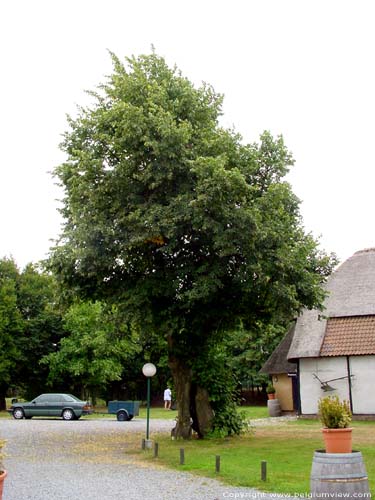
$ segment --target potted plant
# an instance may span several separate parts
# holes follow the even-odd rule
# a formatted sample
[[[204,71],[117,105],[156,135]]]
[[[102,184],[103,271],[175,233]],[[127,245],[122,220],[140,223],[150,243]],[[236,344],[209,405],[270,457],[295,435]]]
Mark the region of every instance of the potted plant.
[[[326,453],[352,453],[352,428],[348,426],[351,424],[352,416],[349,403],[347,400],[340,401],[339,397],[336,395],[323,398],[318,401],[319,415],[320,419],[324,427],[322,431],[325,444]]]
[[[7,475],[7,473],[3,466],[3,463],[4,455],[2,451],[5,444],[5,441],[0,439],[0,500],[2,499],[3,489],[4,480]]]
[[[266,390],[268,397],[268,399],[275,399],[275,393],[276,391],[272,383],[271,382],[267,385]]]

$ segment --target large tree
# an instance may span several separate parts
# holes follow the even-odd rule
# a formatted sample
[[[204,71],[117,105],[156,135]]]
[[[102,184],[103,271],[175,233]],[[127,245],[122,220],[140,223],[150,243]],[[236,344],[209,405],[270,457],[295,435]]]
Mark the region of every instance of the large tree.
[[[323,295],[320,285],[331,269],[331,259],[318,251],[316,241],[304,232],[299,212],[299,202],[283,178],[293,161],[281,137],[274,139],[268,132],[262,135],[259,144],[245,145],[238,134],[219,127],[222,99],[208,84],[197,88],[175,69],[170,69],[162,58],[153,54],[125,60],[124,64],[113,55],[114,72],[92,97],[96,100],[90,107],[80,109],[76,118],[71,118],[62,146],[68,160],[54,171],[65,191],[62,213],[65,219],[63,233],[51,256],[51,265],[63,283],[85,297],[115,301],[148,332],[162,336],[168,341],[169,361],[177,397],[178,419],[177,434],[186,438],[189,434],[191,416],[198,434],[205,435],[220,411],[211,393],[218,392],[217,347],[226,332],[241,321],[245,328],[293,317],[302,306],[315,307],[321,303]]]

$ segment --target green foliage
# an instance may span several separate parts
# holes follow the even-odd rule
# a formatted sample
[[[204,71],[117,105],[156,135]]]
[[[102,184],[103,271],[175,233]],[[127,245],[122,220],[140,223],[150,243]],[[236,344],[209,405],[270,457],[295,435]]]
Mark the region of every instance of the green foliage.
[[[247,428],[247,417],[237,410],[237,389],[238,385],[236,377],[228,362],[228,356],[223,344],[212,344],[205,353],[201,352],[199,357],[196,358],[193,364],[194,380],[198,385],[209,389],[210,401],[214,412],[214,416],[211,435],[223,437],[229,435],[235,435],[244,432]]]
[[[272,383],[271,382],[267,385],[266,390],[267,394],[274,394],[276,391]]]
[[[242,384],[247,387],[254,386],[266,386],[269,380],[268,375],[258,373],[260,369],[284,336],[289,326],[289,321],[280,321],[278,324],[276,319],[269,323],[260,320],[254,322],[252,326],[246,329],[242,321],[235,330],[231,331],[227,337],[228,361]]]
[[[156,334],[168,341],[170,355],[188,363],[192,360],[197,370],[203,365],[199,361],[212,341],[221,343],[225,332],[236,330],[241,323],[245,331],[260,332],[259,325],[285,324],[304,307],[319,307],[325,295],[321,287],[335,260],[319,252],[316,240],[304,233],[299,212],[299,202],[283,178],[294,162],[281,137],[275,138],[265,131],[258,144],[243,144],[240,135],[219,126],[222,98],[208,85],[196,88],[175,69],[170,69],[162,58],[152,54],[129,59],[124,64],[113,55],[114,72],[94,95],[95,105],[78,111],[78,117],[69,119],[69,129],[61,146],[68,159],[54,171],[65,191],[63,214],[65,221],[62,235],[51,256],[50,264],[63,286],[87,298],[120,304],[127,321],[137,322],[141,331],[152,336]],[[211,379],[205,385],[214,404],[218,404],[217,390]],[[197,373],[203,384],[206,375]]]
[[[106,311],[104,303],[98,302],[84,302],[75,304],[70,307],[64,316],[64,327],[67,334],[61,341],[57,351],[43,358],[42,363],[49,365],[49,383],[57,382],[63,377],[69,377],[75,384],[93,391],[113,380],[120,380],[122,373],[124,360],[131,358],[139,350],[136,330],[126,329],[117,323],[117,311],[115,307]]]
[[[318,254],[315,240],[301,231],[298,201],[282,178],[293,161],[281,138],[274,140],[268,132],[262,135],[260,145],[241,145],[239,136],[218,127],[222,99],[208,86],[197,89],[186,79],[167,67],[163,59],[153,55],[127,60],[128,69],[114,56],[114,73],[100,90],[95,108],[81,110],[78,118],[70,121],[71,131],[66,133],[62,147],[69,159],[55,171],[65,189],[63,214],[66,221],[61,243],[54,251],[51,262],[60,279],[92,298],[99,295],[120,298],[135,313],[142,311],[142,318],[161,316],[165,322],[182,313],[183,324],[174,326],[180,329],[187,320],[189,330],[207,322],[207,310],[211,311],[209,321],[217,324],[234,323],[239,313],[252,321],[282,312],[289,317],[303,305],[310,306],[320,303],[323,293],[319,286],[330,266],[329,259]]]
[[[10,386],[33,396],[44,386],[48,372],[39,365],[39,360],[54,349],[53,344],[58,341],[62,332],[60,311],[57,306],[55,281],[52,276],[41,272],[37,267],[29,264],[21,273],[13,260],[4,258],[0,262],[0,397],[4,396]]]
[[[215,410],[215,415],[211,431],[208,435],[208,437],[218,437],[223,438],[227,436],[239,435],[249,430],[249,423],[245,412],[237,412],[236,403],[232,402]]]
[[[320,399],[318,403],[319,412],[319,416],[322,423],[326,428],[333,429],[345,428],[348,427],[352,419],[349,402],[345,400],[341,401],[337,395],[333,396],[330,396]]]
[[[23,387],[25,398],[31,398],[45,390],[48,371],[47,366],[39,364],[42,357],[54,351],[57,344],[63,335],[62,320],[62,313],[59,304],[56,282],[53,276],[42,271],[36,265],[28,264],[20,274],[18,284],[18,307],[23,319],[23,333],[19,343],[21,352],[18,362],[17,381],[18,387]]]
[[[12,259],[4,258],[0,260],[0,409],[5,409],[5,396],[7,388],[15,378],[15,374],[21,354],[20,347],[20,341],[24,327],[21,314],[18,307],[18,299],[17,294],[19,275],[19,271],[15,263]]]

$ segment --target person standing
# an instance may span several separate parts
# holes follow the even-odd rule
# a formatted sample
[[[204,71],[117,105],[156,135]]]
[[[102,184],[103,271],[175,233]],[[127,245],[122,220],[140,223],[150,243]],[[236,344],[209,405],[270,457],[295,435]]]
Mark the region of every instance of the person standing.
[[[172,395],[171,391],[169,387],[167,387],[164,392],[164,407],[166,410],[170,410],[171,408],[171,403]]]

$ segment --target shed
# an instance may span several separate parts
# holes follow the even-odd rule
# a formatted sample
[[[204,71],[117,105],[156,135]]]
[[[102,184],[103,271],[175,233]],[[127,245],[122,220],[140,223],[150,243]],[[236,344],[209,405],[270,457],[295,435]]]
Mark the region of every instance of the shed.
[[[280,403],[281,411],[292,411],[298,408],[297,387],[297,363],[287,360],[287,357],[294,334],[295,324],[293,324],[283,339],[260,370],[260,373],[264,373],[270,375],[276,391],[276,396]]]

